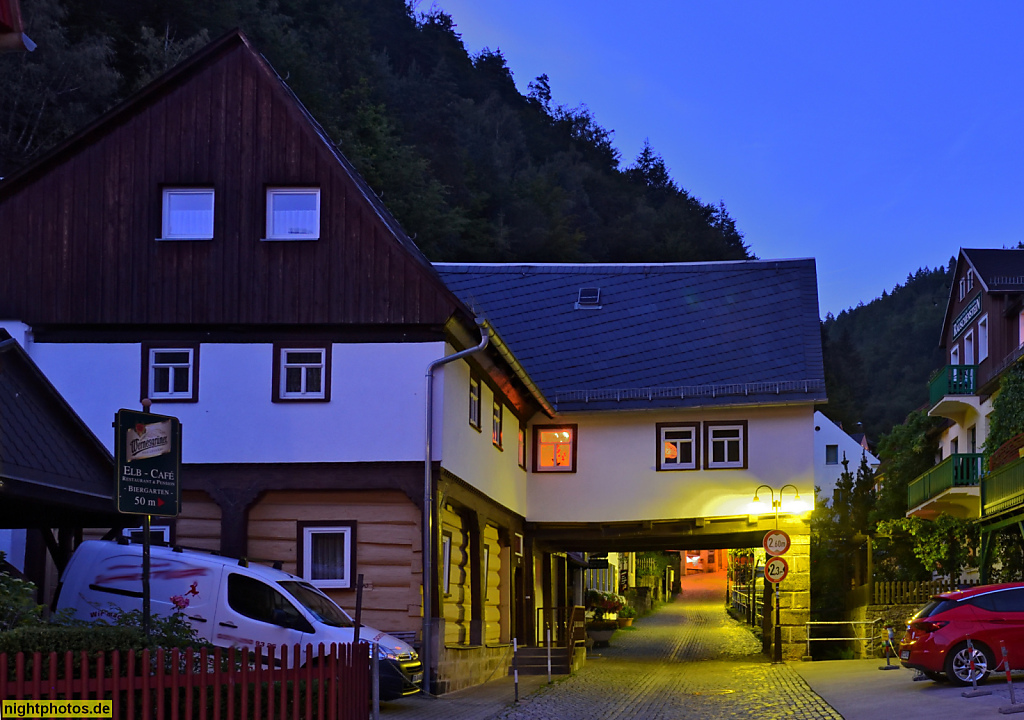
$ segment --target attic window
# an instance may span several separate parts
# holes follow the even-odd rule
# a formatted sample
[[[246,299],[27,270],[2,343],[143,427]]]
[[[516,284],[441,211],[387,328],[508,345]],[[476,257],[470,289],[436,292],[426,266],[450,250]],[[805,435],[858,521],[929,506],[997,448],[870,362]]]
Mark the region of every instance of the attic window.
[[[574,306],[575,309],[600,309],[600,288],[594,287],[588,288],[580,288],[577,301]]]

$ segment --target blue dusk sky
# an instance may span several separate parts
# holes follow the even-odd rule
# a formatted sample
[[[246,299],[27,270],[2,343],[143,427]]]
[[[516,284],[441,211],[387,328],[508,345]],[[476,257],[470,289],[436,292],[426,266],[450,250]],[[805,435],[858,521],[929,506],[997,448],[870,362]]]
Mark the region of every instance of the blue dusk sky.
[[[944,265],[962,247],[1015,247],[1024,235],[1024,2],[878,2],[712,0],[667,2],[440,0],[435,5],[452,16],[469,52],[500,48],[523,94],[532,78],[548,74],[555,104],[588,106],[602,126],[612,131],[624,165],[632,164],[647,138],[664,159],[674,179],[691,194],[710,204],[724,201],[754,254],[761,258],[816,257],[821,315],[871,301],[920,267]]]

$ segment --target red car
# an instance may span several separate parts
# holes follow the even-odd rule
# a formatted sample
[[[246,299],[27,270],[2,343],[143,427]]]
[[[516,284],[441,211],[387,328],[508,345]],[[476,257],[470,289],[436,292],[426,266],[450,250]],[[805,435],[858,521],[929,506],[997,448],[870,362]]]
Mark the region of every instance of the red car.
[[[971,684],[970,660],[967,639],[971,639],[974,650],[974,680],[982,683],[1002,659],[1001,643],[1005,645],[1011,666],[1015,668],[1024,667],[1024,582],[983,586],[934,596],[932,600],[909,621],[906,634],[900,644],[900,659],[903,666],[921,671],[932,680],[946,679],[958,685]]]

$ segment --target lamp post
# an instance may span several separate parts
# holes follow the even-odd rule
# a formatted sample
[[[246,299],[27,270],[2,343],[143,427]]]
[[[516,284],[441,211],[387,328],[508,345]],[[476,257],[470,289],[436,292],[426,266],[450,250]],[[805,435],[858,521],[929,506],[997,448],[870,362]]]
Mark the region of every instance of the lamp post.
[[[800,502],[799,490],[792,484],[783,485],[779,490],[778,498],[776,501],[774,489],[765,484],[756,487],[753,500],[753,504],[762,504],[758,494],[762,488],[768,489],[771,497],[771,505],[774,511],[775,519],[775,530],[779,529],[779,515],[782,503],[783,491],[787,488],[792,488],[795,502]],[[775,603],[775,613],[773,655],[773,662],[782,663],[781,639],[779,583],[775,583],[774,595]]]

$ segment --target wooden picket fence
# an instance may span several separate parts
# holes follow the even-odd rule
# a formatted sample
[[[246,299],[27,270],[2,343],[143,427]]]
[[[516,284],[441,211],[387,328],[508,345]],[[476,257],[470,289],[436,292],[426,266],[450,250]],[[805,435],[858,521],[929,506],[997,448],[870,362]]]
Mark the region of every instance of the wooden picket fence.
[[[978,584],[976,581],[967,583],[955,582],[947,579],[931,581],[911,581],[877,582],[873,583],[873,604],[878,605],[903,604],[922,604],[927,602],[932,595],[949,592]]]
[[[103,653],[34,653],[0,654],[0,700],[111,700],[114,720],[275,720],[367,720],[370,691],[369,644],[323,646],[306,645],[306,664],[300,664],[300,646],[216,649],[166,649]]]

